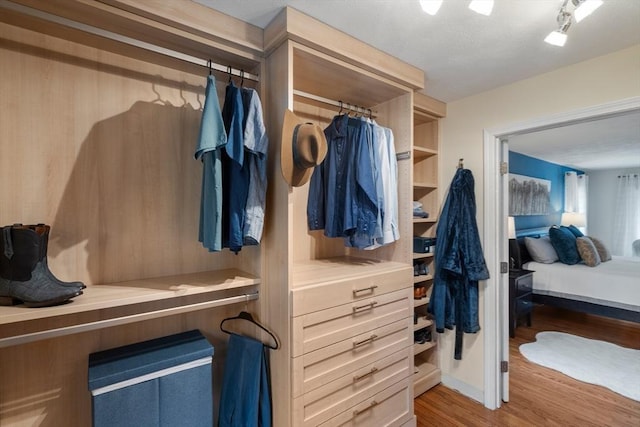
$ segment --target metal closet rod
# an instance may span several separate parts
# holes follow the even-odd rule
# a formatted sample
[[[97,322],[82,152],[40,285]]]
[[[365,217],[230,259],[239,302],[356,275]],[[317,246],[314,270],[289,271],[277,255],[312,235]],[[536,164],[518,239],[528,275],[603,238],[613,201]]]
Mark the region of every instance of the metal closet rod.
[[[0,7],[30,16],[78,30],[132,46],[140,48],[207,68],[211,65],[211,69],[243,78],[254,81],[259,81],[259,76],[254,74],[225,65],[218,64],[213,62],[209,63],[210,59],[202,59],[189,55],[129,37],[95,27],[55,15],[26,6],[20,5],[7,0],[0,0]]]
[[[0,339],[0,348],[23,344],[35,341],[95,330],[163,317],[191,312],[231,304],[251,301],[259,299],[259,292],[249,294],[245,294],[208,301],[164,309],[96,321],[30,333],[18,335]]]
[[[294,95],[309,99],[329,105],[346,109],[351,111],[355,111],[364,114],[370,113],[371,117],[377,117],[378,112],[371,109],[348,103],[342,101],[338,101],[316,95],[302,91],[298,90],[294,90],[293,93]]]

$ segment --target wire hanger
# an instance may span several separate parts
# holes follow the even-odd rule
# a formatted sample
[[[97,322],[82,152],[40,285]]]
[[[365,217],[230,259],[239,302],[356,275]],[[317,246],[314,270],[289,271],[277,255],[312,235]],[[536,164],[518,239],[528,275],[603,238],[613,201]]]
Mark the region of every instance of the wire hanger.
[[[244,71],[242,68],[240,72],[241,76],[241,81],[240,86],[241,88],[244,87]]]
[[[341,100],[337,102],[339,102],[340,109],[338,113],[338,115],[342,114],[343,108],[343,103]]]
[[[250,322],[257,326],[265,332],[272,338],[276,345],[274,346],[267,344],[263,344],[272,349],[276,350],[280,347],[279,342],[273,333],[265,327],[255,320],[251,314],[245,311],[241,311],[238,316],[232,317],[227,318],[221,321],[220,328],[224,333],[231,334],[233,333],[227,330],[223,326],[225,322],[232,320],[240,319],[241,320],[245,320]]]

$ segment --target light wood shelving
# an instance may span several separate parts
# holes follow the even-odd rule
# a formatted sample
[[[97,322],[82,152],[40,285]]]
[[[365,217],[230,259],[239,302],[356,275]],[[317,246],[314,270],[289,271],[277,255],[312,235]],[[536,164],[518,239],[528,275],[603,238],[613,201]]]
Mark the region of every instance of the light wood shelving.
[[[414,96],[413,124],[414,128],[412,154],[413,152],[413,200],[422,203],[423,210],[430,214],[428,218],[412,218],[414,236],[427,237],[435,237],[435,231],[438,220],[438,209],[439,205],[438,184],[439,119],[446,115],[446,104],[416,92]],[[438,366],[437,339],[432,320],[428,319],[427,308],[433,282],[434,262],[434,255],[433,250],[427,253],[413,253],[414,262],[423,262],[427,264],[429,275],[414,276],[414,286],[426,286],[428,297],[414,301],[414,311],[419,322],[414,326],[414,332],[426,328],[431,328],[431,341],[423,344],[415,343],[413,347],[415,368],[414,379],[414,396],[418,396],[440,382],[440,370]]]

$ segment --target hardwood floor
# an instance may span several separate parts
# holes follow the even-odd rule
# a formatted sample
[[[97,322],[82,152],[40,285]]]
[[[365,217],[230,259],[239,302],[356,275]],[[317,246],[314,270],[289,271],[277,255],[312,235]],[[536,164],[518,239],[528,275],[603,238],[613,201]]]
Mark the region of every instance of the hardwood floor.
[[[520,344],[534,341],[536,332],[557,330],[589,338],[607,341],[629,348],[640,349],[640,324],[610,319],[543,306],[534,307],[532,327],[520,326],[516,329],[516,337],[510,340],[510,401],[495,411],[487,409],[481,404],[441,385],[437,386],[415,399],[415,409],[418,427],[435,426],[613,426],[640,426],[640,403],[617,394],[603,387],[580,382],[558,372],[527,361],[518,350]]]

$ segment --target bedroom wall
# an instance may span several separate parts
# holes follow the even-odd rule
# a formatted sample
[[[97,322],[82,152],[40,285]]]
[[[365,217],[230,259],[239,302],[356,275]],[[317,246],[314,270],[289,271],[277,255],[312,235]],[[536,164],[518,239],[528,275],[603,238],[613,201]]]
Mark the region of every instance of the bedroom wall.
[[[549,227],[560,222],[564,204],[564,173],[572,170],[582,175],[582,171],[565,166],[549,162],[512,151],[510,151],[508,160],[509,166],[509,173],[517,174],[551,181],[550,199],[552,210],[551,215],[538,215],[516,216],[514,218],[516,230],[534,228]]]
[[[640,169],[636,168],[622,169],[591,171],[588,172],[589,177],[588,196],[588,215],[587,222],[588,234],[601,239],[608,248],[613,248],[613,224],[616,207],[615,198],[616,200],[617,175],[633,173],[640,173]]]
[[[525,121],[603,104],[640,95],[640,44],[619,51],[565,67],[470,97],[447,104],[447,117],[442,120],[442,142],[439,152],[440,162],[439,181],[444,189],[448,187],[455,172],[459,157],[464,159],[465,167],[471,170],[475,179],[475,189],[477,208],[477,221],[481,238],[484,232],[483,227],[484,194],[483,189],[483,130],[501,128]],[[440,363],[443,375],[443,382],[480,401],[484,398],[484,338],[482,329],[478,334],[466,334],[464,338],[463,358],[460,362],[453,359],[454,333],[449,331],[439,335]],[[480,287],[480,325],[484,325],[484,288],[487,282],[481,282]],[[563,54],[557,48],[549,46],[550,54]],[[447,196],[447,191],[440,192],[443,198]],[[496,276],[496,271],[491,271],[492,276]]]

